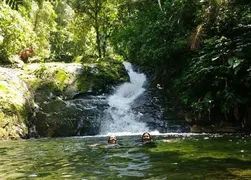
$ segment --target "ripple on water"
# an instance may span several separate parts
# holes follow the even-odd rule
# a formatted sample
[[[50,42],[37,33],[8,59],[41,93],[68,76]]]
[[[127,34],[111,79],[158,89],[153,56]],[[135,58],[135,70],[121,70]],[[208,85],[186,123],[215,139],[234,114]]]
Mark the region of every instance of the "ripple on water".
[[[118,139],[121,145],[113,146],[107,146],[107,137],[96,137],[48,139],[43,139],[23,141],[16,141],[0,142],[0,152],[4,152],[0,155],[0,179],[39,179],[46,180],[69,179],[150,179],[187,179],[188,174],[195,179],[202,179],[207,178],[216,179],[220,177],[222,179],[251,179],[250,167],[251,159],[250,149],[251,147],[250,136],[245,136],[244,140],[241,136],[226,136],[202,135],[184,136],[176,134],[175,136],[174,135],[153,135],[153,138],[156,142],[157,148],[145,148],[141,146],[139,142],[134,140],[140,139],[140,135],[130,136],[119,136]],[[203,139],[208,136],[210,139]]]

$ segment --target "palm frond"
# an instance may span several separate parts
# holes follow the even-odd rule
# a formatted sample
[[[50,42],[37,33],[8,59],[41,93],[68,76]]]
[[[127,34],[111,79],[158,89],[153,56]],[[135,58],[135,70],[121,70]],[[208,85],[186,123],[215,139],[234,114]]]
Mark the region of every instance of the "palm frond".
[[[24,4],[24,0],[1,0],[4,2],[13,9],[15,10],[19,10],[18,9],[19,6]]]

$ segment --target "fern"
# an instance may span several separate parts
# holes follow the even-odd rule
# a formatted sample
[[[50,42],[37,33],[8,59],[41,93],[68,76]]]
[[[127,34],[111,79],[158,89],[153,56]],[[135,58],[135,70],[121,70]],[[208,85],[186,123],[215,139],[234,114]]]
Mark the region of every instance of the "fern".
[[[4,2],[13,9],[16,10],[18,10],[20,5],[25,5],[25,0],[1,0]],[[42,4],[43,1],[48,1],[52,3],[56,3],[59,1],[57,0],[35,0],[39,3]]]
[[[24,4],[24,0],[1,0],[4,2],[13,9],[15,10],[19,10],[18,9],[19,6]]]

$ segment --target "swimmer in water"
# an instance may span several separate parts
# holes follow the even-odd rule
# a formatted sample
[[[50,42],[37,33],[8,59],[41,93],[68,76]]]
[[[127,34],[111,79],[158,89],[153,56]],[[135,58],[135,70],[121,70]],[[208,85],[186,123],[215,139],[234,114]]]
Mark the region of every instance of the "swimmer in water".
[[[143,142],[144,147],[148,147],[153,148],[157,147],[155,143],[154,141],[153,143],[151,136],[149,132],[145,132],[145,134],[144,132],[141,138],[142,144]]]
[[[146,132],[144,133],[143,134],[141,140],[143,143],[150,142],[151,141],[151,137],[150,133]]]
[[[110,136],[109,136],[108,140],[108,144],[116,144],[117,143],[117,139],[116,136],[112,135]]]

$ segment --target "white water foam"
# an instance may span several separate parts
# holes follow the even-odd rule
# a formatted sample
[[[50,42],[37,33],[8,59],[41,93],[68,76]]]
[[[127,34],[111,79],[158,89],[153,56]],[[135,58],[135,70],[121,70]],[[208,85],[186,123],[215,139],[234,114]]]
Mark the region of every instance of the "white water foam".
[[[139,134],[150,130],[146,125],[147,124],[139,120],[141,115],[142,114],[133,112],[131,108],[132,103],[134,103],[135,99],[139,97],[145,90],[143,86],[146,80],[146,76],[144,74],[133,71],[132,66],[129,62],[123,62],[124,65],[127,71],[130,78],[130,82],[127,82],[118,87],[114,94],[108,97],[108,102],[110,107],[105,111],[104,115],[101,120],[101,130],[100,134],[103,135],[115,134],[116,135],[126,135]]]

